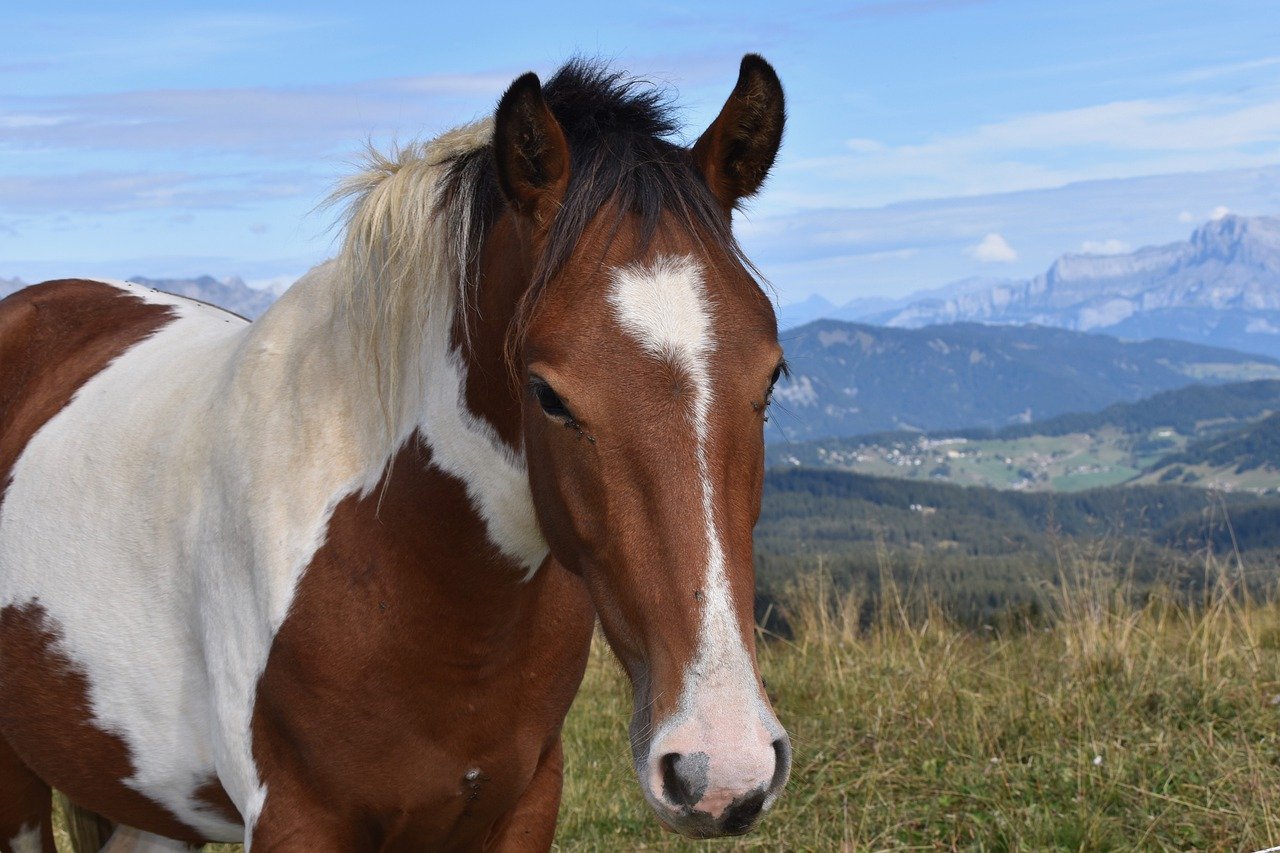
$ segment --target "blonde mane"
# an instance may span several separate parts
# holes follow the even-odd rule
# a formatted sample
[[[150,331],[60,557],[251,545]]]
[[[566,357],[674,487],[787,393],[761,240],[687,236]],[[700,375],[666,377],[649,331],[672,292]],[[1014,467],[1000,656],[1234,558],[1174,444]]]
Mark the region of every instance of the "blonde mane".
[[[445,178],[455,162],[488,146],[492,137],[493,119],[485,119],[451,130],[430,141],[394,147],[386,154],[369,147],[363,169],[342,181],[328,199],[327,205],[345,205],[345,234],[337,262],[342,280],[347,283],[342,319],[360,358],[366,360],[376,379],[376,392],[393,444],[402,441],[415,424],[420,400],[412,390],[424,381],[429,359],[446,357],[457,306],[465,304],[471,251],[469,187],[449,194]]]

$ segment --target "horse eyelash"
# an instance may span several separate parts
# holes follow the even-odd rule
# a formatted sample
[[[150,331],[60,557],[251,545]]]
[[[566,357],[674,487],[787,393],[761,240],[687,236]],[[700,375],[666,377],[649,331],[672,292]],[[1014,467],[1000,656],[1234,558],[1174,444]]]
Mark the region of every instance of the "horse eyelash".
[[[776,384],[783,379],[789,379],[791,375],[791,371],[788,363],[784,358],[778,364],[771,382],[766,392],[764,402],[764,408],[766,408],[772,403],[775,390]]]
[[[784,357],[777,365],[770,385],[765,394],[762,402],[753,402],[752,407],[755,412],[764,413],[763,421],[767,423],[769,419],[767,412],[773,401],[774,390],[777,382],[784,378],[790,378],[791,372],[788,364]]]

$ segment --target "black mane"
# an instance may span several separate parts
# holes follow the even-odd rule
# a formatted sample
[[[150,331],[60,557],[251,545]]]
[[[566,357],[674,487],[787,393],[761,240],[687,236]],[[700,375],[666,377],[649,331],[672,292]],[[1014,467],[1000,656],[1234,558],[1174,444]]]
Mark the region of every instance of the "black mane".
[[[605,208],[612,206],[616,215],[615,234],[625,215],[634,215],[640,225],[641,250],[650,244],[664,215],[710,247],[715,247],[753,269],[733,238],[728,217],[707,186],[688,149],[671,140],[678,128],[669,94],[643,81],[609,69],[605,63],[578,58],[565,63],[543,86],[543,97],[564,132],[570,151],[570,178],[565,198],[550,229],[547,246],[525,300],[528,309],[546,283],[566,263],[588,224]],[[467,218],[467,266],[474,266],[487,231],[506,206],[498,182],[492,147],[488,145],[453,162],[442,202],[449,208],[464,198],[467,209],[454,212]]]
[[[625,73],[611,70],[603,63],[578,58],[569,61],[543,85],[543,95],[574,149],[579,150],[589,146],[600,137],[615,134],[624,138],[639,137],[643,140],[671,136],[679,129],[674,117],[674,105],[667,93],[647,85],[646,81],[628,77]]]

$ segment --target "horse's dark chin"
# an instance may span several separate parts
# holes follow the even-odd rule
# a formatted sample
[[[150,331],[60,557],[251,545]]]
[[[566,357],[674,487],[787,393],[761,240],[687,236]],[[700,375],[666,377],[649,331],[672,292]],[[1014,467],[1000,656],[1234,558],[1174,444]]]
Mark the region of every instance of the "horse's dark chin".
[[[690,809],[672,810],[655,803],[649,802],[659,823],[666,830],[690,839],[701,840],[744,835],[752,831],[758,823],[762,811],[757,808],[749,809],[740,816],[719,820],[704,812]]]

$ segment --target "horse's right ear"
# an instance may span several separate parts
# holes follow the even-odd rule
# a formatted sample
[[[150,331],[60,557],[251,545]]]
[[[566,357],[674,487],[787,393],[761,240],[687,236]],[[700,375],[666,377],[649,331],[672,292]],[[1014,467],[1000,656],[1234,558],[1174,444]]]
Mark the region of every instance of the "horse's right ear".
[[[519,212],[537,222],[543,222],[553,216],[565,194],[570,173],[568,145],[561,127],[544,100],[539,79],[535,73],[527,73],[513,82],[501,99],[496,112],[493,139],[497,175],[504,194]]]

